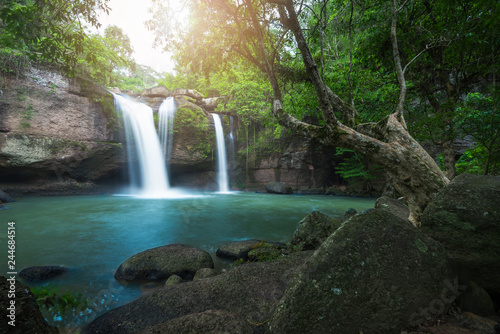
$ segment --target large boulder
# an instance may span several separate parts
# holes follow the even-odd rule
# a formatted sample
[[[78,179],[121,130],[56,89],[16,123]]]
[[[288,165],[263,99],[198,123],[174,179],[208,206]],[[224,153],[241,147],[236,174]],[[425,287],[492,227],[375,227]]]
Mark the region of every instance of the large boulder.
[[[300,221],[294,233],[290,245],[294,250],[313,250],[318,248],[324,240],[326,240],[341,224],[340,219],[335,220],[329,216],[317,211],[313,211],[313,212]]]
[[[2,276],[0,276],[0,302],[3,312],[2,320],[0,322],[0,333],[25,334],[55,334],[60,332],[55,328],[50,326],[45,320],[37,305],[35,297],[28,288],[20,283],[19,281]],[[12,320],[13,322],[9,324]]]
[[[326,240],[301,269],[300,273],[285,293],[269,323],[271,333],[357,333],[400,333],[402,329],[417,325],[424,321],[426,315],[444,313],[455,299],[457,287],[454,283],[451,261],[449,261],[443,246],[417,230],[406,221],[380,209],[372,209],[351,218]]]
[[[270,181],[266,186],[266,191],[270,193],[279,194],[293,194],[293,190],[291,186],[289,184],[282,182]]]
[[[281,243],[275,242],[270,242],[261,240],[253,239],[246,240],[233,242],[231,242],[223,245],[218,248],[216,252],[216,256],[233,260],[240,260],[238,259],[248,260],[248,253],[252,250],[260,247],[265,245],[274,247],[279,248],[285,247],[285,245]]]
[[[204,333],[222,333],[245,334],[253,334],[253,327],[240,315],[218,310],[209,310],[204,312],[186,315],[152,327],[140,332],[140,334],[155,334],[170,333],[181,334]]]
[[[175,89],[172,93],[172,95],[176,97],[179,96],[186,96],[195,99],[196,101],[200,101],[203,99],[203,95],[200,94],[200,93],[195,90],[191,89],[185,89],[177,88],[179,89]]]
[[[410,213],[409,209],[405,204],[398,200],[387,196],[382,196],[376,200],[375,204],[375,208],[379,208],[380,209],[385,210],[403,219],[408,219]]]
[[[245,318],[249,323],[258,324],[265,323],[269,318],[275,306],[282,296],[286,288],[297,274],[298,269],[311,254],[310,250],[305,252],[297,252],[273,262],[257,262],[240,265],[231,270],[217,276],[170,286],[166,286],[150,294],[145,295],[125,305],[115,309],[97,318],[85,328],[84,333],[128,334],[139,333],[146,329],[169,321],[178,318],[191,314],[201,313],[210,310],[219,310],[239,315]]]
[[[47,280],[61,275],[69,271],[69,269],[65,267],[57,266],[32,266],[23,269],[19,274],[21,278],[28,282],[33,282]]]
[[[15,200],[10,196],[6,193],[1,190],[0,191],[0,203],[6,203],[15,202]]]
[[[421,221],[422,225],[421,230],[443,244],[452,256],[458,265],[461,282],[465,284],[472,281],[494,295],[500,296],[500,176],[483,176],[462,174],[453,179],[451,183],[440,191],[424,211]]]
[[[210,254],[205,251],[185,245],[179,244],[172,244],[170,245],[162,246],[144,251],[133,256],[120,265],[114,275],[116,279],[125,280],[145,280],[160,281],[165,280],[172,275],[177,275],[185,279],[192,279],[196,272],[202,268],[214,268],[214,264]]]
[[[172,95],[172,92],[167,88],[163,86],[156,86],[156,87],[145,89],[141,92],[141,97],[154,98],[164,98],[168,97]]]

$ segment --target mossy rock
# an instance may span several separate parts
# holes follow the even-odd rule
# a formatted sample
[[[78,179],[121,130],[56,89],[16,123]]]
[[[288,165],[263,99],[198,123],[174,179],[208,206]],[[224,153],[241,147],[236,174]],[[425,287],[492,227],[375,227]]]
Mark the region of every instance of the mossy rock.
[[[334,219],[318,211],[314,211],[299,222],[290,243],[291,247],[295,250],[313,250],[318,248],[324,240],[325,240],[342,224],[340,219]]]
[[[490,293],[500,296],[500,176],[485,176],[462,174],[453,179],[451,183],[441,190],[426,208],[422,216],[422,231],[443,244],[459,266],[460,279],[463,284],[473,281]]]
[[[177,275],[185,279],[192,279],[196,272],[202,268],[213,268],[214,264],[210,254],[202,250],[182,244],[173,244],[159,247],[144,251],[133,256],[120,265],[115,274],[115,279],[126,280],[147,280],[158,281],[165,280],[172,275]]]
[[[425,320],[421,310],[439,313],[445,312],[456,296],[452,266],[443,247],[438,243],[417,230],[406,221],[380,209],[373,209],[350,218],[328,238],[305,264],[294,281],[285,293],[269,323],[269,327],[272,333],[373,333],[400,333],[402,329],[418,325]]]

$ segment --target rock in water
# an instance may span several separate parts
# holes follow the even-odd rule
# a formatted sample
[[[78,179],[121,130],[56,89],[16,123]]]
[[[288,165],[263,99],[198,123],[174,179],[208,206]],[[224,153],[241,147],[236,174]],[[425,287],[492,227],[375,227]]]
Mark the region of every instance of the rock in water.
[[[0,191],[0,203],[6,203],[15,202],[15,200],[10,196],[6,193],[1,190]]]
[[[341,223],[340,219],[336,220],[318,211],[313,211],[313,212],[300,221],[295,231],[290,244],[295,250],[313,250],[318,248],[324,240],[325,240],[339,227]]]
[[[483,176],[462,174],[453,179],[450,183],[440,191],[424,211],[422,218],[422,231],[443,244],[456,262],[459,268],[460,280],[463,285],[473,281],[487,291],[500,296],[500,176]]]
[[[271,181],[273,182],[269,182],[266,186],[266,191],[270,193],[281,194],[293,194],[293,190],[291,186],[288,184],[283,182],[279,182]]]
[[[252,250],[262,246],[276,247],[278,249],[285,247],[286,245],[282,243],[253,239],[246,240],[233,242],[223,245],[218,248],[216,252],[216,256],[233,260],[243,259],[244,261],[248,260],[248,253]]]
[[[115,279],[130,280],[148,280],[159,281],[164,280],[174,274],[186,279],[192,279],[196,272],[202,268],[214,268],[214,264],[210,254],[202,250],[192,247],[180,244],[172,244],[147,250],[133,256],[120,265],[115,274]]]
[[[269,324],[272,333],[388,333],[400,333],[402,329],[417,325],[424,321],[427,313],[431,315],[445,312],[456,296],[456,286],[451,264],[443,246],[420,232],[406,221],[380,209],[374,209],[354,216],[346,222],[322,244],[305,264],[278,304]]]
[[[47,280],[63,274],[69,271],[69,269],[64,267],[58,266],[32,266],[23,269],[19,274],[20,277],[29,282],[33,282]]]
[[[97,318],[84,329],[82,333],[129,334],[135,334],[154,326],[160,325],[159,333],[240,333],[236,330],[220,330],[225,327],[211,328],[208,332],[204,330],[212,320],[195,315],[210,310],[219,310],[234,314],[238,314],[250,323],[259,324],[266,322],[286,288],[296,275],[299,268],[310,255],[312,251],[297,252],[273,262],[260,262],[244,264],[217,276],[176,285],[167,286],[152,293],[143,296],[125,305],[112,310]],[[176,331],[177,327],[169,327],[172,320],[174,326],[184,319],[180,318],[191,314],[197,322],[201,330],[191,327],[192,331]],[[190,323],[195,323],[185,319]],[[160,330],[165,327],[165,331]]]

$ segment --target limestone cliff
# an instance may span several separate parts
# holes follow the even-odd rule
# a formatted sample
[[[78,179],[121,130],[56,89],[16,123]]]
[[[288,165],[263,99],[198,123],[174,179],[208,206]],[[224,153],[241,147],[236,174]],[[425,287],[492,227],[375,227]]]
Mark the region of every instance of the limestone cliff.
[[[113,113],[113,99],[104,89],[86,80],[65,78],[54,72],[31,68],[24,79],[2,78],[0,113],[0,176],[1,188],[12,189],[13,193],[24,192],[28,184],[33,192],[36,187],[70,180],[79,183],[90,181],[95,182],[115,175],[125,161],[121,145],[117,140],[115,117]]]

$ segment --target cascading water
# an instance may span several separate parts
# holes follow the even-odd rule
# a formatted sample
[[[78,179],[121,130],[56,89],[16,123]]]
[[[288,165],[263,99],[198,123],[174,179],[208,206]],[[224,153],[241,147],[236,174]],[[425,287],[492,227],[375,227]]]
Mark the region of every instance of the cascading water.
[[[159,132],[160,142],[168,167],[170,160],[172,151],[173,143],[173,131],[174,119],[176,108],[174,97],[170,97],[165,99],[159,109]]]
[[[217,145],[218,165],[218,178],[219,192],[229,192],[227,164],[226,151],[223,129],[220,117],[218,114],[212,114],[215,128]]]
[[[127,147],[129,155],[129,165],[131,177],[131,186],[137,188],[137,195],[145,197],[163,197],[168,192],[169,188],[165,162],[154,124],[152,109],[144,104],[126,98],[119,95],[113,94],[115,101],[115,109],[119,110],[123,116],[125,128]],[[133,158],[137,155],[137,170]]]
[[[229,169],[231,169],[235,168],[236,164],[235,150],[234,137],[234,120],[233,116],[230,116],[230,126],[229,133],[227,137],[228,147],[227,152],[228,150],[228,163]]]

